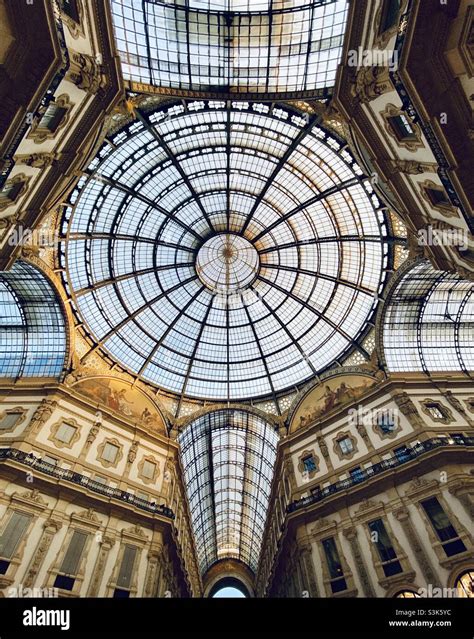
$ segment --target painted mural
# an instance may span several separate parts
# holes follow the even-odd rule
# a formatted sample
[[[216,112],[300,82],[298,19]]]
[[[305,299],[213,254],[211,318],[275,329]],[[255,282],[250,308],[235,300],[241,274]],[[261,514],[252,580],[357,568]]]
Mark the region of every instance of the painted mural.
[[[302,399],[293,416],[290,430],[294,431],[316,421],[332,411],[333,409],[345,404],[353,401],[365,394],[368,389],[377,383],[377,380],[368,375],[352,374],[346,375],[339,375],[329,378],[311,389]]]
[[[166,432],[164,420],[154,403],[141,391],[125,381],[107,377],[98,377],[79,381],[73,386],[74,390],[84,395],[96,403],[101,404],[120,415],[149,427],[162,433]]]

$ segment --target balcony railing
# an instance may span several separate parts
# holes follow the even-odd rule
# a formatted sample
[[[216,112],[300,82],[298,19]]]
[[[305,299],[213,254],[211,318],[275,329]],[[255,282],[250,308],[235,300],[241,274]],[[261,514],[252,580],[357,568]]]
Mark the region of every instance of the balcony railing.
[[[321,489],[317,489],[309,496],[293,502],[288,505],[287,512],[291,513],[321,501],[337,493],[361,484],[378,475],[388,470],[396,468],[433,450],[440,447],[449,448],[456,446],[470,447],[474,445],[474,437],[467,437],[459,435],[454,436],[438,437],[430,439],[398,452],[395,456],[374,464],[368,468],[358,470],[352,477],[337,482]]]
[[[70,470],[59,468],[52,464],[43,461],[38,457],[20,450],[11,448],[2,448],[0,451],[0,462],[11,460],[27,465],[45,474],[79,485],[99,494],[116,499],[153,514],[158,514],[173,520],[175,517],[173,511],[165,505],[159,505],[154,502],[139,498],[132,494],[103,484],[81,474]]]

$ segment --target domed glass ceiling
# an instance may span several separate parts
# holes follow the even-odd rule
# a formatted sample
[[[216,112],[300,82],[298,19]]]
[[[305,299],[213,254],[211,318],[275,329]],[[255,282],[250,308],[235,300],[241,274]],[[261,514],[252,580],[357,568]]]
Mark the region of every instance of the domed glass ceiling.
[[[367,356],[359,344],[377,304],[389,263],[389,238],[383,210],[368,181],[342,141],[320,128],[316,116],[305,117],[289,108],[242,102],[199,101],[173,104],[151,112],[137,111],[135,120],[106,141],[74,191],[62,223],[61,263],[72,302],[92,341],[123,367],[172,394],[211,400],[243,400],[279,394],[315,376],[355,348]]]

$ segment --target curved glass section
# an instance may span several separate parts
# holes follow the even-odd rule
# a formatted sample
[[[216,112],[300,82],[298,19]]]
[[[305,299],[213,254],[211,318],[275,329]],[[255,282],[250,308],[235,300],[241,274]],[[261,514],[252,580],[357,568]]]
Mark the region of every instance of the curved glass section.
[[[393,372],[409,371],[413,372],[460,371],[470,375],[474,370],[474,283],[461,279],[456,275],[434,270],[430,263],[423,262],[414,266],[400,281],[391,295],[383,317],[383,348],[388,369]]]
[[[58,377],[63,370],[66,353],[66,328],[60,303],[53,288],[42,273],[29,264],[22,262],[16,262],[9,272],[0,272],[0,377],[18,378],[23,377]]]
[[[256,103],[190,102],[147,113],[137,110],[137,119],[106,142],[79,182],[63,220],[62,265],[67,273],[66,286],[93,341],[128,370],[172,393],[202,399],[239,400],[276,395],[309,379],[355,348],[368,358],[359,342],[378,303],[389,261],[388,233],[384,215],[368,181],[342,142],[318,126],[317,118],[304,118],[293,111]]]
[[[310,91],[323,95],[323,90],[334,86],[337,67],[340,61],[347,16],[347,0],[204,0],[112,0],[112,12],[117,46],[121,60],[124,79],[131,81],[131,89],[141,90],[143,85],[177,90],[234,93],[286,93]]]
[[[232,558],[242,561],[255,571],[258,563],[269,501],[278,437],[274,429],[260,417],[244,411],[224,409],[207,414],[195,420],[178,436],[193,530],[196,542],[198,561],[202,575],[219,559]]]

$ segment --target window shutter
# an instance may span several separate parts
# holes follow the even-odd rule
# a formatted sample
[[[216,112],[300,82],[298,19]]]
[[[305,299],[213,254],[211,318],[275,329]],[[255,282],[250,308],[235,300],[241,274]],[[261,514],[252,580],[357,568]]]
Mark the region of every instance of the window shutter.
[[[123,555],[120,569],[117,581],[117,586],[119,587],[128,588],[130,585],[134,563],[136,558],[137,548],[132,546],[126,545],[124,551]]]
[[[69,544],[69,546],[61,564],[60,573],[70,575],[76,575],[88,535],[87,533],[75,530]]]
[[[11,517],[3,533],[0,538],[0,556],[6,558],[11,558],[15,551],[31,520],[31,516],[23,513],[14,512]]]

